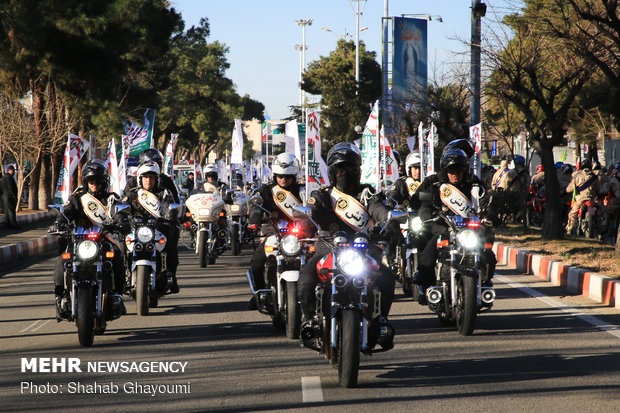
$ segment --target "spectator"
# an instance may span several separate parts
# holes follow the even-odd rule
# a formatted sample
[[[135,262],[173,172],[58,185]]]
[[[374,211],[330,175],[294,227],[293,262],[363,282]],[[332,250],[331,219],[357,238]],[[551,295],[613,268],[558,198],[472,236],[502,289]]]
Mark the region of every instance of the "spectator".
[[[194,174],[193,172],[189,172],[187,179],[185,181],[182,186],[183,189],[186,189],[191,192],[194,188],[195,187]]]
[[[12,165],[9,166],[6,174],[5,174],[0,182],[0,186],[2,193],[2,200],[6,221],[6,228],[17,228],[16,214],[17,200],[17,186],[14,177],[15,169]]]

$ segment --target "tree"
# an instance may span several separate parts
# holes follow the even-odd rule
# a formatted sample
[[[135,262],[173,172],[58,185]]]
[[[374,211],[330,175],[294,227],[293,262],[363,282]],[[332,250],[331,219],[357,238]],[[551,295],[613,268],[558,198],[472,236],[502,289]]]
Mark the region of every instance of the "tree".
[[[347,41],[340,39],[337,44],[337,48],[326,57],[321,56],[319,60],[310,63],[303,75],[302,84],[302,89],[310,94],[321,95],[320,105],[322,110],[322,137],[326,142],[327,147],[335,143],[343,141],[351,141],[357,138],[354,129],[356,125],[364,125],[370,112],[372,104],[381,96],[381,69],[376,60],[376,53],[367,51],[363,42],[359,44],[360,77],[359,90],[355,81],[355,45],[353,41]]]
[[[559,185],[554,166],[553,147],[561,143],[565,134],[569,111],[581,89],[588,80],[592,72],[592,65],[573,54],[559,43],[557,38],[550,33],[546,24],[541,19],[542,15],[552,20],[557,10],[542,0],[528,0],[523,14],[506,16],[504,21],[514,33],[514,37],[504,45],[504,49],[496,51],[486,50],[485,54],[492,67],[492,73],[485,89],[486,95],[509,101],[523,114],[525,128],[529,133],[529,143],[541,157],[545,171],[546,195],[547,202],[543,227],[543,239],[560,239],[564,236],[560,216]]]

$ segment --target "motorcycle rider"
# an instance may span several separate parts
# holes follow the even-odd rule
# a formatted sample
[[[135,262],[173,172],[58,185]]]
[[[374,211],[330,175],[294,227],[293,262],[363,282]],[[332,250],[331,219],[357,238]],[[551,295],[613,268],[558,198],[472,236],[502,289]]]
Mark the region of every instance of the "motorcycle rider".
[[[390,188],[387,193],[398,205],[408,206],[410,205],[410,201],[420,185],[420,158],[419,151],[414,151],[407,155],[405,162],[405,176],[400,176]],[[412,201],[411,208],[416,209],[420,206],[416,196]]]
[[[276,221],[285,220],[290,224],[294,222],[293,213],[293,207],[302,205],[302,197],[303,191],[296,179],[300,169],[299,162],[292,153],[281,153],[275,157],[272,166],[272,172],[273,182],[258,188],[252,197],[260,196],[263,200],[261,207],[276,214],[275,218],[264,218],[264,211],[255,205],[251,203],[248,221],[251,230],[271,219]],[[271,225],[263,225],[262,230],[263,241],[257,247],[251,260],[250,267],[253,282],[256,290],[265,288],[264,270],[267,257],[264,250],[266,237],[273,235],[274,230]],[[258,305],[253,295],[248,305],[249,310],[256,310]]]
[[[331,184],[312,192],[307,203],[311,210],[311,215],[320,227],[331,232],[343,231],[351,236],[360,231],[370,231],[372,222],[384,223],[390,210],[383,202],[383,195],[376,195],[370,185],[360,183],[361,173],[361,158],[359,150],[355,145],[343,141],[331,148],[327,156],[328,176]],[[310,258],[300,272],[298,290],[304,323],[311,323],[316,310],[315,286],[325,280],[317,272],[317,263],[332,250],[322,243],[316,246],[316,254]],[[387,319],[394,295],[395,282],[391,271],[381,262],[379,249],[373,246],[370,253],[379,263],[379,274],[373,283],[381,290],[381,323],[387,326]],[[390,333],[379,342],[384,349],[393,348],[393,329],[389,328]],[[363,214],[363,222],[353,220],[348,212],[356,209]]]
[[[204,166],[203,173],[205,180],[199,186],[198,192],[206,192],[214,188],[220,195],[224,200],[226,204],[232,204],[232,200],[231,195],[227,190],[227,184],[219,180],[219,176],[218,175],[219,171],[218,166],[214,163],[210,163]]]
[[[174,197],[168,189],[159,185],[161,176],[158,164],[153,161],[148,160],[139,165],[137,172],[137,180],[138,186],[131,189],[126,197],[122,200],[131,205],[131,215],[134,216],[138,215],[144,217],[164,217],[168,218],[168,222],[162,222],[157,225],[157,230],[166,236],[167,241],[164,250],[166,253],[166,266],[172,277],[172,283],[170,287],[170,292],[174,294],[179,293],[179,288],[177,280],[176,273],[179,261],[178,256],[178,238],[174,239],[173,235],[179,232],[176,216],[169,216],[169,210],[170,204],[175,203]]]
[[[532,178],[530,183],[537,195],[538,194],[544,194],[545,178],[544,173],[544,169],[543,165],[538,165],[537,168],[536,173]]]
[[[77,226],[87,227],[109,225],[101,222],[100,215],[106,215],[110,218],[110,209],[119,203],[120,199],[117,194],[108,192],[109,180],[109,174],[103,161],[97,160],[91,160],[82,167],[82,185],[69,198],[63,209],[63,214],[58,216],[53,224],[49,227],[49,232],[63,231],[67,223],[65,217]],[[115,306],[119,306],[123,311],[122,296],[125,284],[125,266],[119,240],[116,233],[110,233],[106,235],[114,254],[112,262],[114,274],[114,289],[113,302]],[[64,259],[60,256],[54,270],[54,287],[56,306],[56,317],[58,322],[69,317],[71,313],[70,303],[68,299],[69,293],[64,278]],[[124,215],[118,214],[112,226],[121,233],[126,233],[130,230],[128,222]],[[66,246],[61,246],[60,251],[65,250]]]
[[[139,163],[140,165],[148,161],[155,162],[158,166],[160,171],[162,171],[164,158],[160,151],[154,148],[148,148],[141,152],[139,156]],[[174,203],[179,203],[180,199],[178,190],[171,177],[161,173],[158,182],[160,189],[167,189],[173,197]],[[139,186],[136,176],[131,176],[128,180],[122,196],[125,199],[128,195],[130,190]],[[178,243],[178,235],[176,238]]]
[[[578,171],[573,176],[572,180],[566,189],[566,193],[573,193],[573,197],[574,201],[568,215],[568,220],[566,228],[567,234],[570,234],[575,227],[579,210],[586,201],[593,200],[599,192],[599,184],[597,175],[591,170],[591,162],[588,158],[580,162]]]
[[[474,175],[469,173],[469,159],[463,150],[455,148],[450,148],[441,155],[439,173],[426,177],[418,190],[421,193],[431,193],[431,199],[422,201],[419,214],[423,221],[431,220],[445,205],[440,196],[440,185],[449,184],[456,188],[467,198],[471,199],[475,194],[476,186],[481,187],[484,194],[479,198],[480,214],[481,222],[486,226],[485,237],[488,242],[492,242],[493,236],[490,230],[490,223],[494,218],[495,212],[493,206],[489,204],[490,198],[484,189],[483,183]],[[425,225],[426,229],[423,235],[424,239],[421,243],[425,246],[419,255],[418,274],[414,277],[414,281],[421,285],[424,292],[435,282],[434,268],[438,257],[437,244],[438,237],[448,231],[448,225],[442,220]],[[488,271],[485,279],[481,279],[483,285],[492,286],[491,278],[493,277],[496,261],[494,253],[486,248],[481,260],[483,264],[488,264]],[[426,296],[421,294],[419,298],[419,304],[426,305]]]

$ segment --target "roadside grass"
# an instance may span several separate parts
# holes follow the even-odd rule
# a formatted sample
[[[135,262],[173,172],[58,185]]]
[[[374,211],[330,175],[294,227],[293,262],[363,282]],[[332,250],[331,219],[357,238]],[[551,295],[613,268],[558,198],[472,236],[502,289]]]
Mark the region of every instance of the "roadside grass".
[[[605,244],[599,241],[569,236],[561,240],[547,240],[541,239],[541,229],[525,228],[518,224],[509,224],[494,229],[496,241],[511,246],[534,253],[545,255],[551,259],[561,261],[568,265],[581,268],[614,278],[620,278],[620,259],[614,257],[614,245]]]

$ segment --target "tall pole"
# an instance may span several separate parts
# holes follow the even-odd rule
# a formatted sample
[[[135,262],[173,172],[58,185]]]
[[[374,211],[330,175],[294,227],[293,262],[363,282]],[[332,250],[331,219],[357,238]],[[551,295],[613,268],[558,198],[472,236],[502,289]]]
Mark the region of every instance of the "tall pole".
[[[388,22],[388,0],[384,0],[384,17],[382,23],[383,27],[382,58],[382,106],[382,117],[381,121],[383,125],[386,125],[388,114],[387,102],[388,98],[388,47],[389,43]],[[386,130],[387,134],[390,131]]]
[[[479,0],[472,0],[471,31],[471,52],[470,75],[471,79],[470,118],[470,126],[480,123],[480,107],[481,89],[480,85],[481,67],[481,18],[484,14],[486,10],[486,5]]]
[[[313,19],[301,19],[296,21],[297,25],[301,26],[302,28],[302,70],[301,68],[302,76],[305,69],[305,52],[307,48],[306,43],[306,25],[312,25]],[[302,101],[301,104],[301,108],[303,115],[303,119],[305,123],[307,120],[307,114],[305,108],[305,92],[301,89],[301,97]],[[301,78],[300,80],[300,89],[301,87]]]
[[[356,22],[356,70],[355,74],[356,86],[359,91],[359,36],[359,0],[357,0]]]

